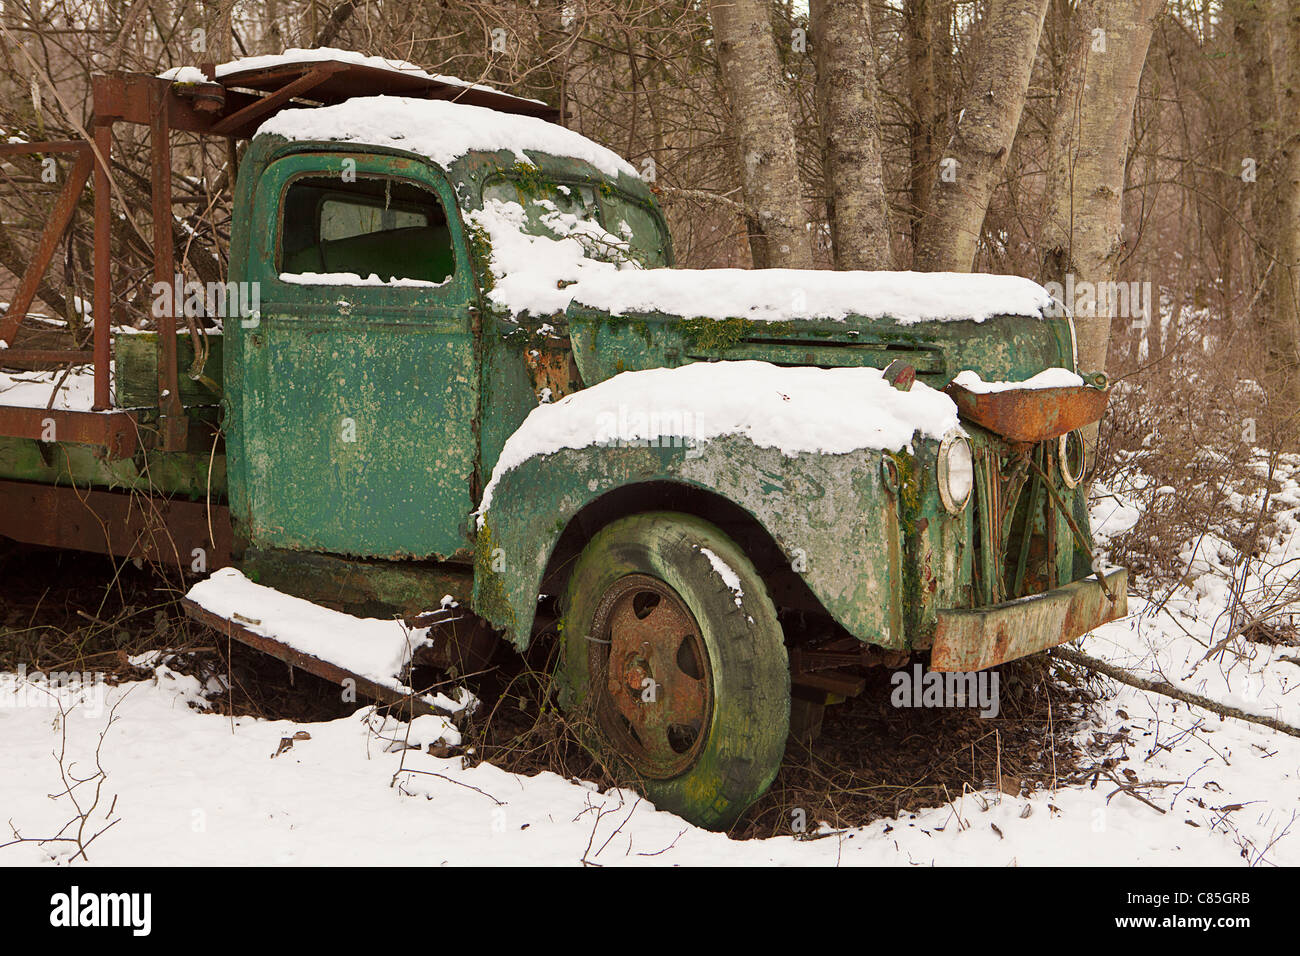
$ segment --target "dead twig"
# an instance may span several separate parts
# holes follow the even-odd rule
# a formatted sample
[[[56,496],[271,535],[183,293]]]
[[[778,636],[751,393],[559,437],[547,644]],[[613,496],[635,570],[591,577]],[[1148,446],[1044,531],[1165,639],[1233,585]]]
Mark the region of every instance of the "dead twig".
[[[1165,681],[1157,681],[1144,678],[1071,648],[1059,646],[1050,650],[1050,655],[1104,675],[1132,687],[1175,699],[1229,717],[1263,726],[1296,737],[1300,737],[1300,729],[1275,718],[1249,713],[1195,693],[1183,690]]]

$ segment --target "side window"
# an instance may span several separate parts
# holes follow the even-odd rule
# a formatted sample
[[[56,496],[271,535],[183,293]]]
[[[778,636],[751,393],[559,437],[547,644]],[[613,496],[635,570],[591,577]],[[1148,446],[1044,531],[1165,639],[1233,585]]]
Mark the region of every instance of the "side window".
[[[347,284],[351,276],[389,284],[400,279],[440,285],[455,272],[454,250],[445,212],[436,194],[411,182],[383,177],[360,177],[353,183],[342,182],[336,177],[302,177],[291,181],[282,201],[277,269],[284,281]]]
[[[517,202],[523,204],[524,201],[521,197],[519,191],[513,182],[503,179],[497,179],[484,187],[482,193],[484,200],[495,200],[501,202]]]

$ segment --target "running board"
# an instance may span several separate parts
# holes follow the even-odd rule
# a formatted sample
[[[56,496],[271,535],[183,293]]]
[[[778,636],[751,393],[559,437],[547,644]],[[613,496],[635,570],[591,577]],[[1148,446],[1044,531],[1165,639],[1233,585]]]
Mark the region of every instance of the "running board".
[[[362,619],[254,583],[234,568],[224,568],[192,587],[182,602],[186,615],[226,637],[326,680],[355,690],[359,695],[415,713],[453,717],[466,705],[443,694],[420,693],[408,685],[412,663],[445,666],[447,642],[441,634],[470,617],[454,605],[420,616],[414,627],[400,620]]]

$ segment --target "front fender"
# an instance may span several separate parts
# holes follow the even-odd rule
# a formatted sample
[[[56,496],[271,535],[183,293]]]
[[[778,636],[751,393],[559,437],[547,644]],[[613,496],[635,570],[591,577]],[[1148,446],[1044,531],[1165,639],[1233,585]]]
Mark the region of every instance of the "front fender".
[[[543,577],[560,537],[579,511],[615,489],[646,482],[669,482],[713,492],[739,506],[764,528],[825,609],[854,636],[889,649],[905,648],[902,620],[902,538],[894,493],[884,486],[880,451],[864,450],[843,454],[800,453],[790,456],[775,448],[758,447],[742,435],[729,435],[692,447],[598,446],[562,450],[532,458],[496,478],[489,506],[480,517],[475,559],[474,608],[522,651],[529,643]]]

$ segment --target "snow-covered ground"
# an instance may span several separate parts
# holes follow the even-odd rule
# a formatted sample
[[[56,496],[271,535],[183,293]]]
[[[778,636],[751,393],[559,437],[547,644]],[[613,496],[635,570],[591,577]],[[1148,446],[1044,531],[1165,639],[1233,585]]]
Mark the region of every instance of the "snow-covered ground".
[[[966,793],[946,805],[848,831],[822,833],[811,819],[806,834],[743,842],[698,829],[627,792],[598,793],[589,785],[547,774],[525,779],[486,764],[463,770],[460,757],[442,758],[395,742],[433,740],[435,728],[379,720],[367,707],[346,718],[312,725],[205,714],[199,682],[158,663],[152,679],[116,687],[55,690],[53,698],[14,674],[0,675],[0,821],[24,837],[50,837],[74,816],[59,770],[54,755],[67,733],[67,765],[78,778],[93,774],[97,745],[106,777],[84,832],[89,836],[116,822],[88,847],[92,864],[565,864],[1056,865],[1300,865],[1300,739],[1120,685],[1077,732],[1081,742],[1118,759],[1112,771],[1129,789],[1107,779],[1016,797],[994,792]],[[1227,571],[1218,549],[1188,549],[1189,575],[1162,606],[1132,597],[1130,617],[1099,629],[1083,641],[1084,650],[1142,674],[1151,674],[1241,708],[1300,724],[1300,648],[1233,642],[1227,652],[1201,660],[1227,630]],[[1277,498],[1286,508],[1269,551],[1245,586],[1274,587],[1300,563],[1300,462],[1292,462]],[[71,844],[26,842],[0,849],[0,864],[67,863],[75,852]],[[1135,519],[1136,507],[1104,495],[1093,510],[1104,535]],[[83,702],[64,719],[54,701],[67,707],[81,697]],[[95,780],[75,790],[85,807]]]

